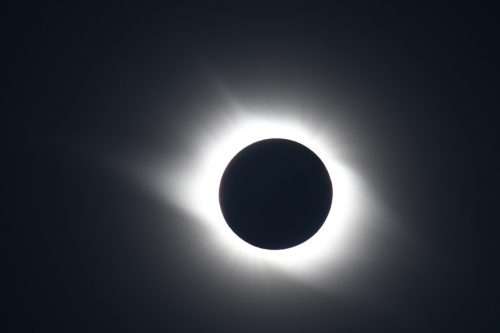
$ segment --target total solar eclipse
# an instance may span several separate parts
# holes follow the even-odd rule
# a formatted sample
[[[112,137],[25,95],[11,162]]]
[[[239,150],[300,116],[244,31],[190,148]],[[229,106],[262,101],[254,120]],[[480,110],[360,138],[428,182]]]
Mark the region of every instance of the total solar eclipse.
[[[248,243],[260,248],[274,250],[291,248],[308,240],[320,229],[327,217],[332,203],[332,184],[326,167],[317,155],[302,144],[286,139],[266,139],[252,144],[240,151],[230,162],[223,173],[219,190],[219,202],[225,220],[234,233]]]

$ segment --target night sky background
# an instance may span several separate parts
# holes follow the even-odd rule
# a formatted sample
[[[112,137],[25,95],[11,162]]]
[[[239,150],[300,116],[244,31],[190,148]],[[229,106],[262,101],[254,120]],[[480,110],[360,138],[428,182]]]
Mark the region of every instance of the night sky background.
[[[89,3],[75,4],[23,3],[3,5],[1,25],[4,84],[2,99],[3,150],[2,251],[2,328],[3,332],[487,332],[498,332],[500,320],[497,200],[487,198],[486,192],[498,192],[494,179],[499,169],[495,126],[498,122],[498,9],[475,2],[417,2],[413,4],[286,2],[236,4],[175,2],[135,3],[127,1]],[[188,125],[204,118],[227,96],[247,104],[281,102],[324,110],[331,104],[352,149],[350,160],[361,169],[402,232],[381,234],[379,247],[385,256],[369,263],[345,284],[350,293],[331,294],[283,277],[249,285],[234,278],[221,279],[217,267],[201,259],[187,240],[197,232],[183,230],[184,214],[119,167],[123,161],[136,161],[161,155],[165,160],[182,148],[177,135],[195,130]]]

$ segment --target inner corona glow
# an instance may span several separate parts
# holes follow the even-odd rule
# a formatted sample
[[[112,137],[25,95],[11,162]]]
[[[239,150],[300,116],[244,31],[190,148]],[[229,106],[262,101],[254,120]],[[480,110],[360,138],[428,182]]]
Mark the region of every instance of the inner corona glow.
[[[336,260],[351,247],[350,243],[353,239],[349,236],[356,227],[355,214],[361,207],[359,186],[355,176],[339,159],[339,151],[335,149],[335,139],[332,128],[319,119],[309,119],[305,113],[302,117],[297,113],[285,112],[243,111],[239,110],[220,117],[213,127],[204,127],[204,132],[193,140],[194,151],[188,159],[180,162],[177,168],[170,168],[168,180],[166,186],[168,194],[177,205],[206,226],[207,235],[202,236],[211,244],[207,249],[234,258],[238,258],[240,263],[252,265],[256,263],[273,265],[288,270],[297,271],[324,269],[326,264]],[[330,212],[321,229],[307,241],[294,247],[281,250],[269,250],[255,247],[239,238],[229,227],[223,218],[218,199],[218,193],[221,179],[224,171],[231,159],[242,149],[255,142],[271,138],[279,138],[293,140],[309,148],[320,158],[326,167],[331,178],[333,190],[333,197]]]

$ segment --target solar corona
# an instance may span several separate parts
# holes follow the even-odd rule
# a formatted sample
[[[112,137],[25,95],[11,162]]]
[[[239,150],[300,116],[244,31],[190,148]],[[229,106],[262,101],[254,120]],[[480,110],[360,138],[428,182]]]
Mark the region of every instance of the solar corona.
[[[222,112],[214,112],[215,116],[205,121],[202,128],[193,125],[193,135],[184,139],[189,154],[180,154],[175,162],[163,167],[159,174],[161,189],[167,199],[190,217],[193,228],[203,230],[203,238],[193,235],[191,240],[204,249],[202,255],[223,263],[248,268],[263,267],[264,271],[274,268],[295,276],[324,277],[339,263],[358,253],[363,243],[354,241],[364,234],[361,229],[366,225],[367,214],[373,214],[373,206],[357,173],[342,157],[347,148],[338,143],[341,139],[328,123],[330,119],[311,112],[298,111],[290,108],[254,107],[236,106]],[[248,200],[251,196],[261,198],[252,203]],[[247,165],[239,162],[249,159],[254,161]],[[314,200],[300,201],[306,197]],[[271,218],[282,214],[280,219]],[[281,199],[275,196],[281,192]],[[244,208],[238,212],[235,207]],[[272,148],[263,143],[271,143]],[[272,198],[273,203],[265,203]]]

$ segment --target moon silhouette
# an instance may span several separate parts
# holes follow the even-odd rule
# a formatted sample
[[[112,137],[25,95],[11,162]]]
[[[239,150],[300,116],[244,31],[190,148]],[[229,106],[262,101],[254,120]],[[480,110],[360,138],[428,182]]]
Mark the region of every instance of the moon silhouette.
[[[315,153],[300,143],[285,139],[266,139],[249,145],[234,156],[224,171],[219,188],[219,202],[225,220],[234,233],[247,243],[260,248],[274,250],[287,249],[298,245],[308,240],[321,228],[329,213],[332,203],[332,183],[326,167]]]

